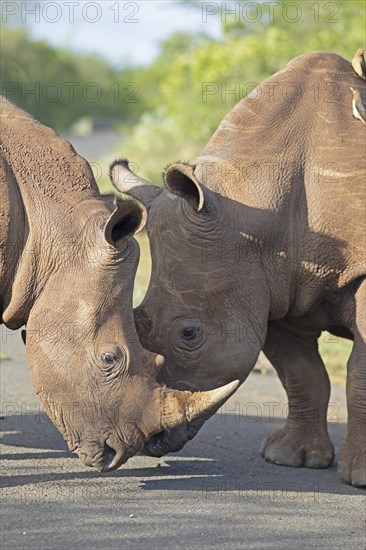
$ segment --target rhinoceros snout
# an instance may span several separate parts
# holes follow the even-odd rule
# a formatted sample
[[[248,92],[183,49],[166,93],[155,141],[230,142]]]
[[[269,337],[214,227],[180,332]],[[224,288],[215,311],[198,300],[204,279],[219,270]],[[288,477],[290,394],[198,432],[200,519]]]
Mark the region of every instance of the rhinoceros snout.
[[[97,449],[97,452],[89,445],[84,446],[76,451],[83,464],[89,467],[94,468],[100,472],[103,473],[112,471],[118,468],[127,461],[129,457],[133,454],[130,449],[122,448],[115,449],[105,442],[102,447]]]
[[[148,456],[159,458],[166,454],[181,450],[187,442],[193,439],[205,422],[218,408],[218,403],[212,408],[204,411],[195,419],[178,428],[168,429],[155,434],[146,441],[143,449],[143,453]],[[236,381],[233,386],[236,389],[239,383]]]
[[[168,453],[173,452],[171,443],[168,436],[167,432],[161,432],[154,435],[145,443],[143,450],[144,454],[154,457],[159,458]],[[184,442],[180,447],[178,444],[178,448],[175,450],[179,450],[184,444]]]

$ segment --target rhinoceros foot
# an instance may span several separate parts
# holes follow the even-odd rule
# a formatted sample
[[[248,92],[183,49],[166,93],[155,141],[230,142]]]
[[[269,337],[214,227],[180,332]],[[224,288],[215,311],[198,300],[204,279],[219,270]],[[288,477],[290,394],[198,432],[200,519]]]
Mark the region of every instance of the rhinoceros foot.
[[[338,472],[341,479],[347,483],[357,487],[366,487],[366,443],[359,440],[352,439],[347,437],[342,447],[338,464]]]
[[[333,462],[334,456],[334,448],[327,433],[323,431],[321,433],[313,427],[305,426],[295,429],[286,427],[272,434],[264,440],[260,450],[261,455],[269,462],[280,465],[284,465],[293,467],[326,468]]]

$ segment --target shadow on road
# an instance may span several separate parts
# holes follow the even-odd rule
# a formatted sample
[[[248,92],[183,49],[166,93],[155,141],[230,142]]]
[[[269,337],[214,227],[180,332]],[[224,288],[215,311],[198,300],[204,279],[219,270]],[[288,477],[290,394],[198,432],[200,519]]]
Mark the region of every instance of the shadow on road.
[[[60,483],[70,480],[94,480],[100,483],[107,483],[106,479],[137,478],[142,489],[147,491],[156,490],[170,491],[175,490],[199,492],[209,498],[211,493],[223,499],[228,495],[242,495],[261,490],[284,491],[288,493],[309,492],[313,491],[336,494],[359,494],[358,490],[341,483],[338,478],[335,464],[324,470],[296,469],[268,464],[259,454],[258,449],[263,438],[284,425],[284,419],[278,418],[257,421],[254,417],[238,418],[232,414],[217,414],[208,421],[197,437],[180,451],[160,459],[137,456],[116,472],[102,474],[86,469],[74,454],[67,452],[66,443],[44,413],[26,413],[28,414],[7,416],[0,421],[2,436],[3,459],[12,463],[19,462],[20,475],[3,476],[1,487],[19,487],[47,482]],[[345,423],[329,423],[329,432],[338,451],[346,429]],[[28,474],[23,469],[27,470],[29,462],[33,465]],[[18,446],[22,451],[16,452]]]

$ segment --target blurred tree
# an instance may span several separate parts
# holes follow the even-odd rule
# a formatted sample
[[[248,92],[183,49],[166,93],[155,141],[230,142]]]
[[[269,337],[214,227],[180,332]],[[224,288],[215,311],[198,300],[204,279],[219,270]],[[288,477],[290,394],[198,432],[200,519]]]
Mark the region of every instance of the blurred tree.
[[[46,123],[58,130],[66,130],[81,117],[89,117],[98,122],[122,125],[127,139],[117,154],[124,155],[139,164],[144,175],[160,182],[162,168],[170,162],[177,160],[190,160],[198,154],[227,112],[258,83],[281,68],[292,58],[302,53],[315,50],[333,51],[351,60],[356,49],[365,45],[365,19],[364,0],[319,0],[312,2],[305,0],[259,0],[252,2],[238,1],[234,2],[184,2],[188,9],[200,9],[208,30],[213,18],[219,18],[223,34],[219,40],[214,40],[205,34],[176,33],[161,44],[160,56],[148,67],[117,70],[106,61],[93,55],[82,55],[52,46],[41,40],[32,40],[24,29],[2,26],[2,54],[0,62],[2,93]]]
[[[2,53],[0,61],[0,77],[1,93],[9,99],[35,116],[38,120],[47,124],[60,131],[68,129],[79,118],[88,116],[98,124],[112,125],[122,122],[134,123],[148,106],[143,102],[134,69],[127,69],[122,71],[114,69],[105,59],[92,55],[83,55],[51,46],[44,41],[31,39],[24,28],[4,26],[2,30]]]
[[[210,3],[211,14],[205,14],[209,25],[210,17],[219,17],[222,25],[222,39],[215,41],[205,36],[175,35],[162,44],[159,57],[149,68],[139,74],[140,82],[154,82],[154,94],[145,102],[152,107],[141,118],[139,124],[131,129],[126,129],[128,135],[122,153],[141,166],[141,174],[161,182],[160,170],[169,162],[195,158],[227,112],[256,85],[285,65],[292,58],[302,53],[316,50],[333,51],[351,60],[356,49],[365,45],[365,5],[363,0],[344,0],[333,2],[322,0],[315,2],[304,0],[275,0],[277,1],[237,2]],[[188,2],[187,7],[203,10],[201,2]],[[140,87],[145,92],[150,85]],[[238,12],[229,14],[234,9]]]

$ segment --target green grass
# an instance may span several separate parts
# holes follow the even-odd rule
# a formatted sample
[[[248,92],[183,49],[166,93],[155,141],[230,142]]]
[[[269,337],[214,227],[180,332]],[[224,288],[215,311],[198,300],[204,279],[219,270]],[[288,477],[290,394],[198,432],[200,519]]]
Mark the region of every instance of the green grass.
[[[2,353],[0,353],[0,361],[10,360],[9,359],[11,358],[7,355]]]
[[[140,248],[140,259],[138,268],[135,280],[133,302],[135,307],[141,302],[147,290],[150,278],[151,270],[151,260],[149,243],[147,233],[145,229],[136,235],[136,238],[139,244]]]
[[[341,379],[345,382],[346,374],[346,365],[352,348],[353,342],[349,340],[331,335],[327,332],[323,332],[318,341],[319,345],[319,350],[328,372],[331,377]]]

